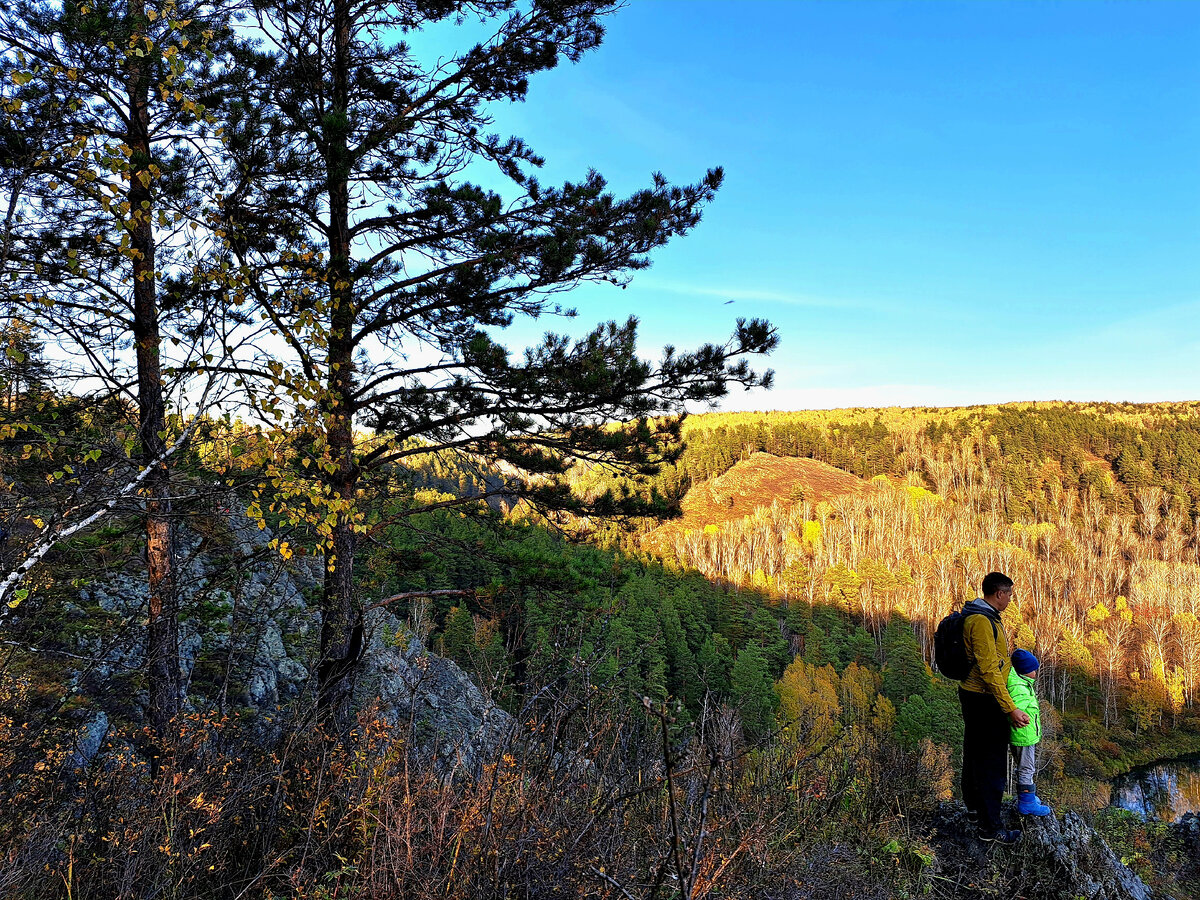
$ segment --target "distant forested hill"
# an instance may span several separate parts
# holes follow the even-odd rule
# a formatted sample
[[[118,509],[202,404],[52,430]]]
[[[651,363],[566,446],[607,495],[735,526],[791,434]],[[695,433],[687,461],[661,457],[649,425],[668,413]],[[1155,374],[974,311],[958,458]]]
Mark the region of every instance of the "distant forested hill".
[[[662,483],[683,485],[716,477],[753,451],[816,459],[868,479],[880,474],[902,475],[917,468],[917,458],[950,458],[968,448],[992,468],[1000,468],[1010,492],[1014,515],[1026,515],[1034,510],[1020,505],[1036,503],[1036,486],[1021,472],[1051,459],[1060,465],[1060,481],[1066,486],[1104,488],[1096,462],[1106,462],[1126,493],[1157,486],[1179,500],[1187,496],[1193,519],[1200,508],[1200,402],[1168,404],[1101,404],[1029,403],[948,409],[861,409],[805,412],[719,413],[691,417],[683,428],[688,447],[677,468]],[[937,479],[936,465],[924,474]]]
[[[976,595],[982,574],[1001,569],[1017,579],[1019,599],[1008,616],[1015,640],[1042,658],[1044,692],[1063,714],[1077,712],[1136,734],[1194,724],[1200,698],[1200,403],[1139,405],[1041,403],[983,407],[712,414],[687,419],[681,456],[642,485],[594,470],[579,473],[577,491],[642,491],[683,507],[681,518],[644,520],[620,545],[698,574],[744,600],[707,599],[707,622],[731,646],[724,675],[750,636],[776,677],[786,661],[764,621],[773,617],[793,652],[817,665],[889,664],[888,625],[902,621],[914,637],[913,651],[931,663],[933,627],[949,610]],[[927,710],[934,682],[926,677],[917,690],[893,696],[914,735],[934,735]],[[704,637],[692,627],[691,655],[647,649],[643,677],[659,666],[686,684]],[[1082,744],[1072,763],[1098,775],[1115,765]],[[627,599],[584,604],[611,616]],[[653,615],[640,626],[642,648],[657,646],[650,637]],[[441,483],[453,481],[453,465],[438,462]],[[659,613],[688,593],[680,586],[673,600],[655,600]],[[665,612],[669,620],[690,615],[682,607]],[[854,635],[870,635],[869,648]]]
[[[895,614],[911,621],[926,658],[930,659],[932,626],[953,607],[975,595],[983,573],[1003,569],[1018,581],[1018,607],[1011,615],[1018,641],[1041,656],[1047,694],[1062,710],[1094,711],[1110,724],[1126,713],[1134,730],[1177,723],[1194,715],[1200,679],[1200,403],[1139,405],[1042,403],[940,410],[926,409],[715,414],[691,417],[683,430],[687,446],[676,465],[658,475],[655,489],[677,498],[712,495],[714,483],[739,500],[739,516],[714,516],[708,523],[689,516],[668,532],[666,554],[720,582],[762,590],[785,605],[836,607],[877,636]],[[799,471],[792,482],[774,482],[755,505],[749,498],[762,455],[815,459],[869,481],[869,489],[823,498]]]

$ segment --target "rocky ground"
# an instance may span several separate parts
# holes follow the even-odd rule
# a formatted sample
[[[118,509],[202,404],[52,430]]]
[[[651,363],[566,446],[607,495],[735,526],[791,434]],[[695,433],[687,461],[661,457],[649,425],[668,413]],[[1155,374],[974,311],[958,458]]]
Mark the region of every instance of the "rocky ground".
[[[1019,817],[1012,811],[1010,826],[1023,828],[1023,840],[1011,846],[979,842],[961,804],[944,804],[931,822],[931,843],[936,853],[934,880],[937,896],[960,898],[1009,897],[1082,900],[1155,900],[1159,897],[1133,872],[1125,866],[1097,832],[1073,811],[1042,817]]]

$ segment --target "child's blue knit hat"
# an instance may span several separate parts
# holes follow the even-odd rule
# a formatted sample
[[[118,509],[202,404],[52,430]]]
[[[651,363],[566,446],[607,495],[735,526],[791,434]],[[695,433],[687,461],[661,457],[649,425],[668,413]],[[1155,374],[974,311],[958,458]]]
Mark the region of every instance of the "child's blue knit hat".
[[[1023,649],[1018,649],[1013,652],[1011,657],[1013,666],[1019,674],[1026,675],[1039,669],[1039,661],[1035,655]]]

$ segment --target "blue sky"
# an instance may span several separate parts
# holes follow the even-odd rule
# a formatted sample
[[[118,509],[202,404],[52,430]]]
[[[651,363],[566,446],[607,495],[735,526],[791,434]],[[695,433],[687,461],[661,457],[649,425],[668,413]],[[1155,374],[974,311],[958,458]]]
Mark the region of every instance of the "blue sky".
[[[722,409],[754,409],[894,405],[956,405],[1038,399],[1140,401],[1200,397],[1200,3],[936,3],[635,0],[609,20],[606,43],[583,61],[535,77],[527,103],[499,111],[497,128],[522,135],[548,159],[543,181],[576,178],[594,166],[622,193],[641,187],[656,169],[678,182],[698,179],[708,166],[724,165],[727,181],[696,231],[659,252],[626,291],[588,287],[571,298],[581,317],[565,329],[577,333],[598,319],[639,315],[646,354],[669,342],[682,348],[727,334],[736,316],[764,316],[778,326],[783,344],[770,361],[778,382],[770,394],[731,394]],[[510,335],[516,344],[557,323],[544,320]]]

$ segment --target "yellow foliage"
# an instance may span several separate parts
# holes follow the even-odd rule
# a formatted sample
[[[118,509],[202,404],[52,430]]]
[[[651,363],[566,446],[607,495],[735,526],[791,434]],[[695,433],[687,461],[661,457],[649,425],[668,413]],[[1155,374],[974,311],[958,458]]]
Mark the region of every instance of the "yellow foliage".
[[[954,771],[950,757],[950,748],[936,744],[928,737],[921,740],[919,765],[924,781],[930,785],[934,798],[940,801],[947,801],[953,798]]]
[[[851,721],[866,721],[878,697],[878,686],[875,675],[868,669],[859,666],[855,663],[851,663],[842,674],[839,694],[843,711]]]
[[[875,715],[872,721],[873,726],[878,734],[889,734],[894,731],[895,719],[895,708],[892,702],[886,697],[879,695],[876,700],[875,707]]]
[[[1009,526],[1017,533],[1028,537],[1030,541],[1035,542],[1039,539],[1045,537],[1049,537],[1057,533],[1058,529],[1055,524],[1048,522],[1043,522],[1027,524],[1019,522],[1014,522]]]
[[[803,541],[808,547],[814,551],[820,547],[822,536],[822,527],[820,521],[804,521],[802,528],[802,537]]]
[[[843,709],[839,701],[840,680],[832,665],[817,669],[798,657],[789,665],[776,685],[780,700],[778,719],[783,726],[793,726],[793,732],[804,746],[811,748],[826,745],[832,738]]]
[[[1182,640],[1190,644],[1200,643],[1200,620],[1192,612],[1182,611],[1173,615],[1172,620]]]
[[[1122,622],[1126,625],[1132,624],[1133,618],[1132,610],[1129,608],[1127,600],[1124,596],[1118,596],[1115,603],[1115,609]]]
[[[416,505],[425,505],[438,503],[454,499],[454,495],[433,489],[423,489],[414,492],[414,500]]]
[[[1065,665],[1077,668],[1086,673],[1091,673],[1095,672],[1094,661],[1091,651],[1087,647],[1068,632],[1064,632],[1058,639],[1058,657]]]
[[[1014,641],[1016,648],[1024,649],[1031,652],[1035,650],[1036,640],[1031,627],[1026,623],[1022,622],[1017,629]]]
[[[1021,548],[1016,545],[1009,542],[996,540],[984,540],[978,543],[977,551],[985,551],[989,552],[1011,554],[1023,552]]]
[[[921,506],[927,503],[940,503],[945,500],[942,496],[921,486],[920,485],[905,485],[905,491],[907,495],[910,508],[914,510],[919,510]]]
[[[1183,710],[1186,693],[1186,684],[1184,674],[1180,667],[1175,666],[1166,678],[1165,685],[1165,692],[1168,707],[1173,714],[1177,715]]]

